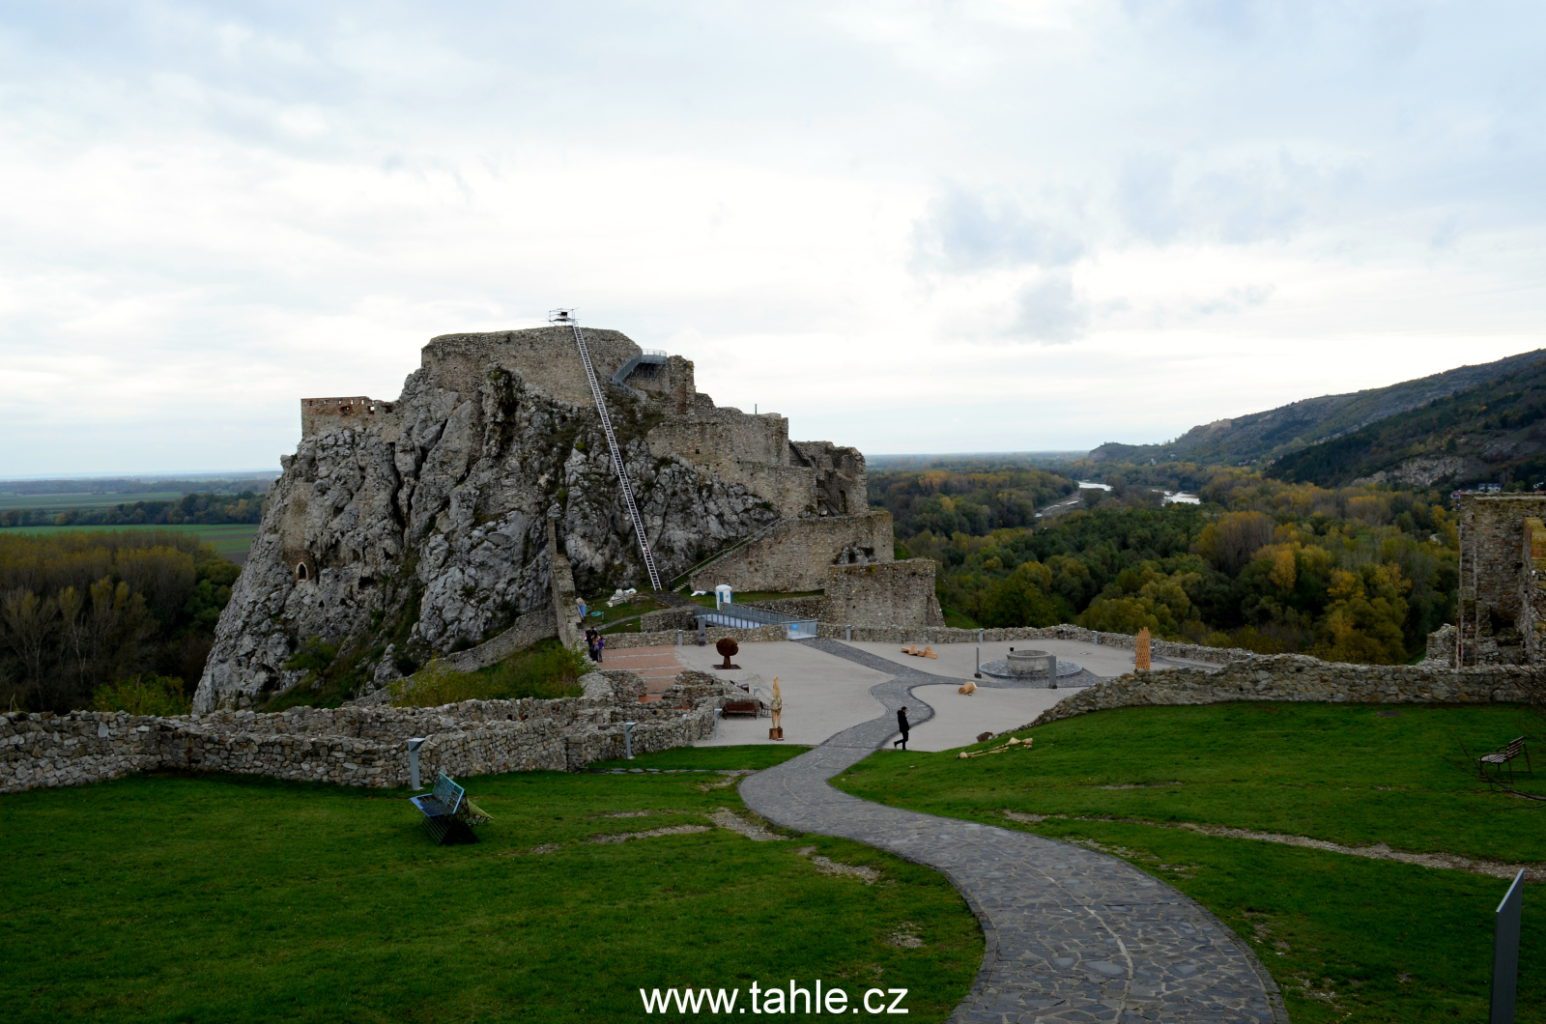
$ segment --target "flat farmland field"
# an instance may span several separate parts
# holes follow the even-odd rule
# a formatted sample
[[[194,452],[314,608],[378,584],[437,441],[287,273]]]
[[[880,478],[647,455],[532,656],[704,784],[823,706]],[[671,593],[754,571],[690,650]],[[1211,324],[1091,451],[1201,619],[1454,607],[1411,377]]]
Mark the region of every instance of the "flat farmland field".
[[[257,524],[195,524],[187,525],[54,526],[24,527],[12,527],[0,531],[0,535],[23,535],[46,536],[70,532],[159,532],[191,535],[214,548],[222,556],[238,564],[244,564],[249,548],[259,528]]]
[[[0,512],[14,510],[57,512],[90,508],[108,508],[118,505],[140,502],[176,500],[188,492],[181,491],[119,492],[65,492],[42,494],[21,494],[0,491]]]

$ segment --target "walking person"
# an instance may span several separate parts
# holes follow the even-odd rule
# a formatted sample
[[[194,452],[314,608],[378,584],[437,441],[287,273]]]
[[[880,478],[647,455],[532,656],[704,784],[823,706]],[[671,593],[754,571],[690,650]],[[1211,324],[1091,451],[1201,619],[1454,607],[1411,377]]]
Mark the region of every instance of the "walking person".
[[[898,727],[900,732],[900,738],[893,743],[894,748],[900,746],[901,749],[905,751],[907,742],[909,737],[910,726],[907,714],[908,709],[905,705],[898,709],[897,714]]]

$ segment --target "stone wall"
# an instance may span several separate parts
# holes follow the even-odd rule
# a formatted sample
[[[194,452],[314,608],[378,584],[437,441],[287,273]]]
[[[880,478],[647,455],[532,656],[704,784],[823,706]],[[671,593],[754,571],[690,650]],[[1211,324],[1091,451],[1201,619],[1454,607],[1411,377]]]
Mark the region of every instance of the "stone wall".
[[[692,407],[696,393],[694,364],[689,360],[677,355],[670,355],[664,364],[656,365],[642,364],[624,382],[630,387],[663,401],[671,415],[686,416]]]
[[[1456,627],[1450,624],[1445,624],[1432,632],[1427,637],[1424,663],[1431,666],[1456,667],[1456,653],[1457,632]]]
[[[1462,494],[1459,499],[1460,555],[1457,619],[1460,664],[1526,664],[1531,654],[1520,622],[1531,605],[1529,590],[1532,564],[1526,555],[1528,520],[1546,518],[1546,494]]]
[[[334,709],[299,708],[276,714],[226,711],[207,715],[163,718],[92,712],[0,715],[0,793],[99,782],[146,770],[236,773],[352,786],[393,787],[408,784],[407,738],[428,737],[421,751],[421,777],[431,781],[438,769],[457,776],[533,770],[573,771],[595,760],[623,756],[623,721],[634,721],[633,748],[636,754],[681,746],[712,735],[723,693],[702,697],[686,709],[634,702],[616,694],[606,676],[586,676],[586,698],[557,700],[469,701],[432,709],[357,707]]]
[[[606,634],[607,649],[696,644],[697,638],[696,629],[688,628],[649,632]],[[711,627],[706,630],[707,643],[711,646],[719,639],[729,637],[741,642],[765,642],[787,640],[787,630],[781,626],[765,626],[751,629],[720,627]]]
[[[947,644],[1059,639],[1134,650],[1137,638],[1130,635],[1095,631],[1072,625],[1059,626],[968,629],[940,626],[889,626],[875,627],[823,620],[817,634],[824,638],[862,642]],[[1151,644],[1152,656],[1210,664],[1226,664],[1263,657],[1245,649],[1221,648],[1155,639]]]
[[[784,520],[760,536],[691,574],[692,589],[711,591],[719,584],[728,583],[737,591],[795,592],[821,590],[827,586],[827,568],[835,564],[891,563],[894,547],[891,514],[878,510],[852,516],[829,516]]]
[[[773,505],[782,516],[796,517],[817,511],[818,471],[809,466],[794,464],[788,437],[788,419],[775,413],[748,414],[732,407],[718,408],[705,396],[697,394],[685,417],[668,418],[651,429],[645,440],[657,457],[677,457],[728,482],[741,484]]]
[[[570,327],[557,325],[543,328],[496,332],[451,334],[434,337],[422,350],[422,366],[432,371],[441,382],[467,396],[477,395],[487,373],[498,366],[519,377],[527,388],[550,398],[580,407],[593,407],[593,400]],[[631,358],[641,354],[639,346],[618,331],[582,328],[597,376],[605,382]]]
[[[856,515],[868,510],[866,463],[863,456],[856,448],[838,446],[826,441],[790,442],[798,464],[808,466],[817,473],[817,512],[829,515]]]
[[[1234,663],[1216,671],[1179,669],[1158,673],[1133,674],[1098,683],[1055,705],[1031,724],[1040,725],[1094,711],[1133,706],[1192,705],[1249,701],[1365,703],[1483,704],[1527,702],[1546,679],[1546,671],[1521,665],[1454,669],[1419,666],[1376,666],[1330,663],[1303,656],[1277,654]]]
[[[440,660],[444,665],[461,672],[470,672],[493,665],[542,640],[559,635],[553,608],[545,606],[520,616],[512,626],[485,642],[469,649],[444,655]]]
[[[943,626],[943,618],[935,592],[936,563],[928,559],[911,559],[905,561],[863,565],[832,565],[826,570],[824,621],[852,623],[865,626]]]
[[[303,438],[329,430],[349,428],[360,429],[379,429],[396,426],[395,407],[393,402],[375,400],[365,396],[304,398],[300,400],[302,433]]]

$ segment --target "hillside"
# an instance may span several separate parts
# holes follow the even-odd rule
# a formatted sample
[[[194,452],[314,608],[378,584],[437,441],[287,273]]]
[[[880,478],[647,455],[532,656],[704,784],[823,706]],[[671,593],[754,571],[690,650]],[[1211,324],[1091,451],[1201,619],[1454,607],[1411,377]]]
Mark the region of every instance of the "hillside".
[[[1284,458],[1290,453],[1352,434],[1377,423],[1471,390],[1522,378],[1546,366],[1546,350],[1537,350],[1485,364],[1464,367],[1378,389],[1308,399],[1266,411],[1198,426],[1170,443],[1154,445],[1103,444],[1092,452],[1093,457],[1115,461],[1189,461],[1216,464],[1256,464]]]
[[[1504,378],[1386,418],[1355,431],[1287,454],[1266,466],[1265,473],[1285,480],[1333,486],[1359,481],[1421,487],[1521,481],[1530,487],[1546,479],[1546,358]]]

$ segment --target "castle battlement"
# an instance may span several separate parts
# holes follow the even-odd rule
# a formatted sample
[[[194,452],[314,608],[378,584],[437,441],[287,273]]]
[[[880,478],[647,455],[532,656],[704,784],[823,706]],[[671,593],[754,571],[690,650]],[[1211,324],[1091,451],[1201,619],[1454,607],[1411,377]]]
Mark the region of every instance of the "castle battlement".
[[[373,399],[366,396],[304,398],[300,400],[303,439],[327,430],[348,427],[364,427],[380,420],[395,412],[395,403]]]

